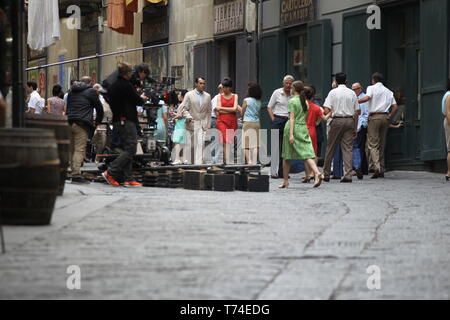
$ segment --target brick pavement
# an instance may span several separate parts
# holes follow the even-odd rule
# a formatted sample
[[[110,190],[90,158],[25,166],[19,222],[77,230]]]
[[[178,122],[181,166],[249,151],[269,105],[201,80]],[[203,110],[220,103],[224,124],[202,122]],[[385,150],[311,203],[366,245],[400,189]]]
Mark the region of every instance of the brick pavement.
[[[334,181],[315,190],[309,185],[300,184],[300,175],[293,175],[290,190],[277,190],[280,180],[272,180],[271,192],[262,194],[241,192],[223,193],[165,189],[114,189],[102,184],[85,186],[67,185],[64,197],[58,199],[52,225],[47,227],[5,227],[8,253],[0,257],[0,299],[312,299],[450,299],[450,274],[447,269],[450,262],[450,185],[439,175],[430,173],[390,172],[384,180],[366,180],[344,185]],[[66,285],[66,267],[77,264],[81,269],[81,290],[67,290]],[[368,290],[366,283],[369,276],[365,269],[375,264],[381,269],[381,290]]]

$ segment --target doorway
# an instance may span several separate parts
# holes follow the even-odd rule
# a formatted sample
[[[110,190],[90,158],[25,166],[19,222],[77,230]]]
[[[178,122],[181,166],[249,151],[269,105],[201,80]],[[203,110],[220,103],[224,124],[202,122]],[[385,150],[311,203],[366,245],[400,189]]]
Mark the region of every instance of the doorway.
[[[236,42],[234,38],[224,39],[219,42],[220,58],[220,82],[226,77],[230,78],[235,85],[236,81]]]
[[[391,128],[388,134],[386,150],[386,159],[390,165],[406,164],[404,163],[412,164],[420,162],[420,94],[420,22],[420,14],[418,2],[404,7],[390,9],[385,11],[386,19],[385,25],[386,25],[386,85],[393,92],[399,108],[396,117],[392,121],[396,124],[400,122],[404,124],[402,128]]]

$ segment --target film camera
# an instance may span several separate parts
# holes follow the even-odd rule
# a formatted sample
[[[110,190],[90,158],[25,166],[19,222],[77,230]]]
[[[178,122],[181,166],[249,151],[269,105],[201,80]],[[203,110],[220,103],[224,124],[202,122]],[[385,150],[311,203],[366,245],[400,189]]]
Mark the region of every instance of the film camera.
[[[138,91],[145,94],[149,98],[142,107],[143,111],[143,119],[139,122],[142,129],[138,142],[142,149],[142,154],[136,154],[134,158],[133,165],[135,169],[143,168],[147,167],[150,162],[169,164],[171,153],[168,147],[167,141],[157,140],[156,134],[158,129],[158,110],[165,104],[169,104],[174,102],[173,97],[176,96],[174,90],[170,90],[174,82],[174,78],[164,78],[161,83],[149,78],[150,81],[145,81],[145,86],[139,88],[135,86]],[[105,163],[101,165],[101,170],[106,170],[108,166],[119,155],[115,154],[108,154],[105,158]]]
[[[160,141],[155,138],[155,134],[158,128],[157,118],[158,120],[158,110],[162,107],[162,103],[169,105],[175,102],[174,99],[174,91],[169,91],[170,87],[174,85],[175,78],[164,77],[161,83],[153,81],[151,86],[143,88],[143,93],[149,98],[143,106],[143,111],[146,118],[146,121],[141,124],[144,124],[142,140],[141,144],[146,160],[168,164],[170,161],[170,152],[167,141]]]

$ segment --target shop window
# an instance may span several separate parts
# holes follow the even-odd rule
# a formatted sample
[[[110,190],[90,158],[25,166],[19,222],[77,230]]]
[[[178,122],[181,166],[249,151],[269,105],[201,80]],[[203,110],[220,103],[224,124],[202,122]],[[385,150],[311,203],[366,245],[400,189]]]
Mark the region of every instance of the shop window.
[[[307,37],[307,33],[302,33],[297,35],[289,37],[288,44],[288,55],[289,53],[288,62],[289,62],[288,69],[289,73],[294,76],[296,80],[308,81],[308,58]]]
[[[150,75],[153,79],[161,81],[163,77],[169,76],[168,65],[168,46],[163,47],[151,48],[144,50],[144,62],[148,64],[150,68]]]

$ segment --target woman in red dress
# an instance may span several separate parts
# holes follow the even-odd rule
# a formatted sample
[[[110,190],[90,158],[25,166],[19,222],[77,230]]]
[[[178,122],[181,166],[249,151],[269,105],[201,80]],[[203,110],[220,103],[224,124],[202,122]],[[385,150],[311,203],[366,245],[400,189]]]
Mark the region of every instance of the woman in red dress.
[[[313,99],[315,94],[314,88],[309,86],[304,86],[305,94],[309,107],[308,114],[306,122],[316,156],[315,160],[317,165],[317,160],[319,155],[317,139],[316,126],[320,124],[321,121],[327,121],[331,115],[331,112],[325,116],[321,107],[313,103]],[[315,178],[313,173],[311,177],[311,171],[308,165],[307,166],[305,162],[305,177],[302,183],[308,183]]]
[[[236,113],[237,113],[239,107],[238,104],[238,95],[232,93],[232,81],[226,77],[222,82],[222,86],[223,92],[220,96],[218,100],[217,105],[215,109],[218,116],[217,118],[216,127],[220,134],[220,142],[223,146],[224,163],[227,163],[227,157],[230,145],[234,145],[234,139],[236,132],[238,128],[237,117]]]

